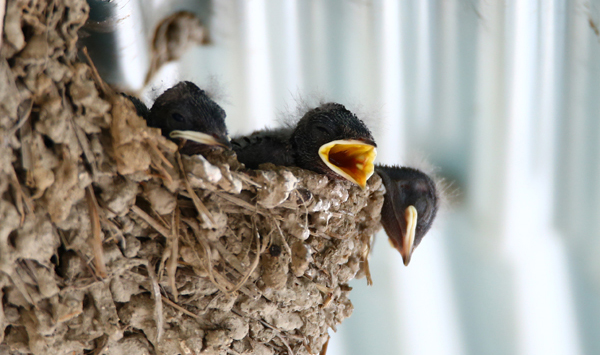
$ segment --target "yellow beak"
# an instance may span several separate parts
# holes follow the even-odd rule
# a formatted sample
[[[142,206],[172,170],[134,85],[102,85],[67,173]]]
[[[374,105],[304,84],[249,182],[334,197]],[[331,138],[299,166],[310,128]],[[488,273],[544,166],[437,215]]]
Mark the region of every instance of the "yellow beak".
[[[350,181],[358,185],[363,189],[366,187],[366,182],[372,175],[374,171],[374,161],[376,157],[376,147],[370,144],[356,140],[336,140],[323,145],[319,149],[319,156],[328,167],[338,174]]]
[[[406,232],[403,238],[401,250],[399,250],[402,256],[405,267],[409,264],[413,250],[416,229],[417,225],[418,213],[415,207],[411,205],[405,209]]]

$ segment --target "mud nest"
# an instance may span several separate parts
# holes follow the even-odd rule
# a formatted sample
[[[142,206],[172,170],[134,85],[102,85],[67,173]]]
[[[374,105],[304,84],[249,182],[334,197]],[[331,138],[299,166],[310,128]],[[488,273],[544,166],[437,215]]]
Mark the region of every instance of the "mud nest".
[[[371,237],[378,229],[384,190],[379,176],[372,176],[365,191],[347,182],[331,181],[325,176],[299,169],[265,165],[255,172],[243,169],[232,152],[216,151],[207,156],[180,156],[174,143],[165,140],[155,128],[148,128],[129,101],[112,91],[96,74],[91,64],[77,59],[77,32],[87,19],[89,8],[84,0],[29,1],[8,0],[0,62],[0,300],[0,354],[317,354],[328,339],[327,332],[352,313],[347,282],[364,272]]]

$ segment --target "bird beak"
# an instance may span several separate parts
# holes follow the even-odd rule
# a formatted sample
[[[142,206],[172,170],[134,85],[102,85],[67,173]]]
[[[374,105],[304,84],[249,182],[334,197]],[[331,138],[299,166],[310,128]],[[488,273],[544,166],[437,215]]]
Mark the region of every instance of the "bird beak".
[[[170,138],[182,138],[191,141],[210,146],[220,146],[226,148],[230,148],[231,144],[228,137],[218,140],[214,137],[210,135],[201,132],[195,131],[185,131],[175,130],[170,133]]]
[[[371,177],[374,171],[374,161],[376,157],[376,146],[357,140],[336,140],[323,145],[319,149],[319,156],[328,167],[338,174],[365,189],[367,180]]]
[[[402,245],[399,251],[401,253],[403,260],[405,266],[408,266],[409,262],[410,262],[413,249],[417,224],[418,213],[415,207],[411,205],[405,209],[405,213],[406,229],[405,233],[402,239]]]

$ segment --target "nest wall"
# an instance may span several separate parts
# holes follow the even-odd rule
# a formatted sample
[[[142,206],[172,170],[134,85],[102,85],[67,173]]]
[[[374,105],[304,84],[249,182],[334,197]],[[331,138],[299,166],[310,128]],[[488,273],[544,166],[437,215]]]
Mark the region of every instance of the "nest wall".
[[[378,229],[384,189],[379,176],[373,176],[364,190],[344,181],[333,181],[324,176],[300,169],[263,165],[259,171],[246,171],[232,152],[218,150],[204,156],[180,156],[176,145],[162,137],[157,129],[147,127],[130,102],[105,84],[89,61],[78,59],[77,34],[90,12],[85,0],[10,0],[7,4],[0,61],[0,300],[0,354],[279,354],[317,354],[328,340],[327,332],[352,313],[347,282],[364,274],[371,237]]]

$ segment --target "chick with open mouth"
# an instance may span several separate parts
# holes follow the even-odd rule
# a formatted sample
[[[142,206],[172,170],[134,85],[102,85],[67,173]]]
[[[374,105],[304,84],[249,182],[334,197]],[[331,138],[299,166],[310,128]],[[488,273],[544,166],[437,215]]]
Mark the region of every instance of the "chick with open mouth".
[[[376,145],[371,133],[364,123],[342,105],[335,103],[326,103],[307,112],[298,122],[295,128],[283,128],[272,130],[259,130],[249,136],[234,138],[232,144],[240,162],[244,163],[249,169],[257,169],[259,164],[268,163],[286,166],[294,166],[324,174],[334,179],[347,179],[364,189],[374,170],[373,163],[376,157]]]

